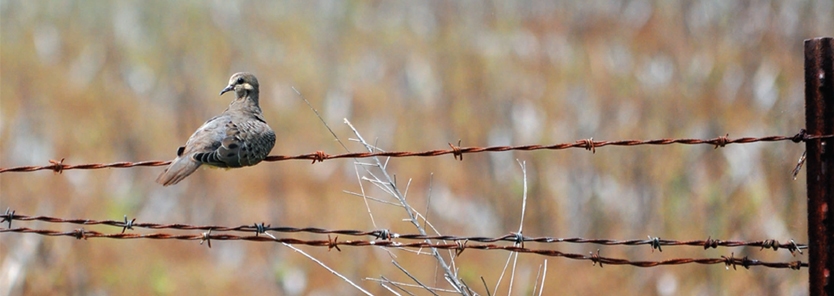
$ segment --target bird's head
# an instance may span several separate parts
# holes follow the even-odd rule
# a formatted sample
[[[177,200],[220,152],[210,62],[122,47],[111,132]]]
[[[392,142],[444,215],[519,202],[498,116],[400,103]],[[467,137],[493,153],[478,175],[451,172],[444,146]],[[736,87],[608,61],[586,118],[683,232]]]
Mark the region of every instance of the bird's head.
[[[257,95],[259,86],[257,78],[253,74],[244,72],[240,72],[232,75],[227,86],[220,92],[220,95],[233,90],[236,94],[237,98],[241,98],[246,97],[249,95]]]

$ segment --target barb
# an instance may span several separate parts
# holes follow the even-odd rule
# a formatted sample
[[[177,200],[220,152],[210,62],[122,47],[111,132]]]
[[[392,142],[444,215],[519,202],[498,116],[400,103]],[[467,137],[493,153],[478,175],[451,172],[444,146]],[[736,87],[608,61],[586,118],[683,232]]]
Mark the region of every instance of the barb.
[[[289,160],[307,160],[313,163],[331,159],[350,158],[393,157],[431,157],[451,154],[462,161],[463,154],[487,152],[550,150],[560,150],[572,148],[579,148],[589,150],[595,153],[595,149],[607,146],[668,145],[673,144],[696,145],[711,145],[717,148],[732,144],[743,144],[761,142],[775,142],[782,141],[805,142],[810,140],[834,138],[834,135],[809,135],[803,130],[793,136],[746,137],[731,139],[726,136],[709,139],[691,139],[693,138],[638,140],[593,141],[593,138],[578,140],[571,143],[565,143],[550,145],[490,146],[492,147],[462,147],[451,145],[451,149],[445,150],[432,150],[419,152],[403,151],[372,152],[361,152],[331,155],[321,151],[293,156],[277,155],[268,156],[264,161],[271,162]],[[61,161],[50,160],[50,165],[40,166],[23,166],[4,168],[0,168],[0,173],[15,172],[28,172],[44,170],[51,170],[57,173],[61,173],[66,170],[79,169],[96,169],[164,166],[170,164],[170,161],[151,161],[129,162],[99,163],[72,165],[65,164]]]
[[[595,254],[585,255],[546,249],[535,249],[511,245],[481,244],[431,243],[423,241],[408,243],[402,243],[393,241],[361,240],[304,240],[292,238],[283,238],[275,239],[258,235],[241,236],[226,234],[212,234],[211,231],[205,233],[193,235],[176,235],[164,233],[139,234],[127,233],[116,233],[108,234],[95,231],[80,229],[65,232],[49,230],[22,228],[15,228],[11,229],[0,229],[0,233],[32,233],[47,236],[64,236],[87,240],[97,238],[122,239],[150,239],[197,240],[203,242],[234,240],[281,243],[285,244],[332,248],[340,246],[367,247],[404,248],[417,249],[424,248],[451,249],[502,250],[511,252],[528,253],[554,257],[562,257],[575,260],[584,260],[591,261],[595,266],[598,262],[602,268],[603,263],[609,265],[628,265],[638,267],[652,267],[670,265],[695,264],[724,264],[726,268],[740,266],[747,268],[754,266],[759,266],[782,269],[787,268],[798,270],[802,267],[808,267],[809,263],[800,261],[784,262],[766,262],[746,257],[736,258],[732,255],[719,258],[680,258],[658,261],[632,261],[625,259],[606,257]]]
[[[689,240],[683,241],[663,239],[656,237],[639,240],[588,239],[579,237],[565,238],[525,236],[517,232],[512,232],[496,237],[411,234],[398,234],[386,229],[372,230],[335,230],[311,227],[304,227],[300,228],[281,226],[272,227],[263,223],[237,226],[174,224],[136,223],[136,219],[130,220],[125,216],[124,221],[112,220],[67,219],[45,216],[35,216],[19,215],[7,208],[6,213],[2,215],[3,221],[41,221],[49,223],[62,223],[82,225],[100,225],[116,227],[125,230],[131,230],[135,228],[212,231],[214,233],[235,231],[240,232],[250,232],[256,235],[265,234],[274,239],[267,231],[283,233],[305,233],[353,236],[369,236],[379,240],[390,241],[394,239],[405,240],[427,240],[450,241],[456,242],[454,250],[460,255],[470,242],[485,243],[508,242],[524,246],[523,242],[546,243],[562,243],[635,246],[648,245],[654,249],[660,250],[660,246],[692,246],[701,247],[705,249],[723,247],[758,247],[762,249],[771,249],[775,251],[781,248],[794,253],[808,248],[807,244],[799,244],[792,240],[782,243],[772,239],[756,241],[721,240],[709,238],[705,240]],[[0,232],[9,232],[9,229],[0,229]]]

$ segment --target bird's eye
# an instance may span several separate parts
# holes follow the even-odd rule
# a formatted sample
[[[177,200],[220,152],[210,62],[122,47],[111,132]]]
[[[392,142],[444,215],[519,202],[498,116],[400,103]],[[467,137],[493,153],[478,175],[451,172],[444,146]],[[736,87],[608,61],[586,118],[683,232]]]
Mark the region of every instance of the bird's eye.
[[[236,83],[239,84],[243,84],[244,80],[242,77],[240,77],[238,78]]]

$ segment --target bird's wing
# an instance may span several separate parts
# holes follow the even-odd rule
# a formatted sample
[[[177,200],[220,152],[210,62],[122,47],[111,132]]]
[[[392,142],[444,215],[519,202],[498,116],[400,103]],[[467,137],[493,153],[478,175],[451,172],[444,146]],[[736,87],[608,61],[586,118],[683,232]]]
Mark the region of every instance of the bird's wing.
[[[254,165],[266,158],[273,147],[275,143],[275,135],[272,129],[263,121],[253,117],[251,120],[243,121],[237,124],[237,128],[241,133],[235,138],[240,140],[239,160],[241,165],[246,166]]]
[[[213,129],[210,136],[212,143],[211,145],[202,145],[208,149],[194,153],[193,158],[204,164],[220,167],[241,167],[240,157],[240,153],[245,142],[240,138],[241,132],[237,125],[231,119],[227,118],[222,122],[217,122],[217,126]],[[200,129],[195,135],[200,132]]]
[[[207,132],[201,137],[212,141],[212,145],[206,145],[201,141],[194,140],[195,144],[201,143],[204,148],[199,151],[195,150],[194,159],[204,164],[220,167],[235,167],[250,166],[258,163],[266,157],[273,147],[275,142],[275,134],[262,118],[255,116],[228,116],[216,121],[211,129],[215,133]],[[200,129],[191,137],[195,137],[204,129]]]

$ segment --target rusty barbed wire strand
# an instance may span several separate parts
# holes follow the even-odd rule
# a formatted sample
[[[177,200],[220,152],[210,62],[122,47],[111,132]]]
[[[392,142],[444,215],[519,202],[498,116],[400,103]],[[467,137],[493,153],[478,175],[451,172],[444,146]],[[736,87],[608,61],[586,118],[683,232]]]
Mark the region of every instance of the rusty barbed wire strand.
[[[349,158],[388,157],[430,157],[451,154],[462,161],[462,154],[488,152],[550,150],[559,150],[571,148],[581,148],[594,152],[598,147],[611,146],[667,145],[674,144],[696,145],[701,144],[711,145],[717,148],[732,144],[741,144],[765,142],[792,141],[796,143],[812,140],[834,138],[834,135],[807,135],[804,129],[793,136],[746,137],[731,139],[727,135],[720,137],[709,139],[682,138],[674,139],[669,138],[648,140],[593,141],[593,138],[578,140],[571,143],[548,145],[490,146],[492,147],[462,147],[449,144],[452,149],[444,150],[432,150],[419,152],[401,151],[375,152],[376,153],[361,152],[332,155],[327,154],[322,151],[294,156],[276,155],[268,156],[264,161],[271,162],[289,160],[310,160],[314,163],[330,159]],[[4,168],[0,168],[0,173],[15,172],[29,172],[43,170],[51,170],[57,173],[74,169],[90,169],[147,167],[164,166],[170,164],[170,161],[148,161],[130,162],[96,163],[73,165],[63,164],[64,158],[59,161],[50,160],[50,165],[40,166],[23,166]]]
[[[271,242],[332,248],[342,251],[339,246],[401,248],[410,248],[414,249],[427,248],[447,249],[458,250],[459,257],[464,249],[491,250],[500,250],[523,253],[528,253],[554,257],[562,257],[577,260],[588,260],[595,264],[624,265],[639,267],[651,267],[668,265],[697,264],[725,264],[726,268],[740,266],[747,268],[754,266],[762,266],[772,268],[789,268],[797,271],[802,267],[808,267],[809,263],[800,261],[782,262],[767,262],[754,259],[750,259],[746,256],[742,258],[736,258],[732,255],[719,258],[680,258],[658,261],[632,261],[624,259],[605,257],[599,255],[599,251],[585,255],[546,249],[534,249],[512,245],[480,244],[468,244],[450,243],[446,244],[422,242],[402,243],[394,241],[345,240],[339,241],[337,237],[325,240],[306,240],[291,238],[272,238],[265,236],[241,236],[226,234],[212,234],[210,229],[208,232],[196,235],[176,235],[164,233],[139,234],[127,233],[119,233],[107,234],[95,231],[80,229],[69,231],[59,231],[24,228],[15,228],[11,229],[0,229],[0,233],[30,233],[48,236],[64,236],[87,240],[93,238],[128,239],[155,239],[198,240],[202,243],[207,241],[210,248],[211,240],[237,240],[261,242]]]
[[[164,224],[150,223],[135,223],[136,219],[128,220],[126,215],[123,221],[113,220],[67,219],[45,216],[33,216],[19,215],[7,208],[5,214],[0,214],[0,223],[9,222],[9,229],[13,220],[24,221],[41,221],[51,223],[64,223],[82,225],[102,225],[122,228],[122,234],[127,229],[139,228],[154,229],[197,230],[217,232],[235,231],[242,232],[253,232],[257,235],[262,233],[271,236],[267,231],[286,233],[298,233],[329,234],[355,236],[369,236],[384,240],[398,239],[407,240],[439,240],[477,242],[483,243],[510,242],[521,244],[526,242],[543,243],[562,243],[635,246],[648,245],[661,251],[661,246],[697,246],[705,249],[723,247],[756,247],[777,251],[781,248],[787,250],[793,254],[807,248],[807,244],[798,244],[792,240],[782,243],[772,239],[757,241],[721,240],[709,238],[705,240],[692,240],[680,241],[656,238],[624,240],[572,238],[536,237],[523,236],[517,233],[510,233],[497,237],[438,235],[406,234],[393,233],[386,229],[376,230],[333,230],[321,228],[309,227],[298,228],[292,227],[273,227],[264,223],[232,227],[217,225]]]

